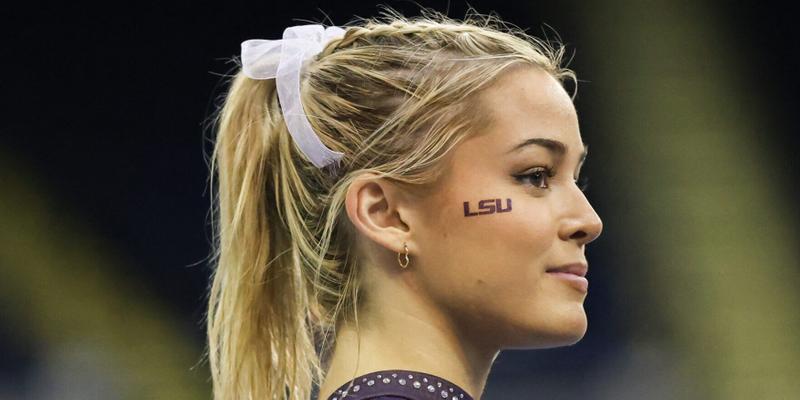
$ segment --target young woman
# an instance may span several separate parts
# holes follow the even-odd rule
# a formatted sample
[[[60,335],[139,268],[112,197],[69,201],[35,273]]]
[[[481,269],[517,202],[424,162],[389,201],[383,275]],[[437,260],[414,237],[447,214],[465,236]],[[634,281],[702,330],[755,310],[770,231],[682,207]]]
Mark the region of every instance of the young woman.
[[[393,12],[344,28],[310,25],[288,28],[280,41],[255,40],[242,43],[242,71],[235,76],[216,121],[217,132],[211,170],[218,177],[215,201],[215,267],[208,308],[209,357],[216,399],[479,399],[496,355],[504,348],[544,348],[574,344],[584,336],[588,325],[583,303],[587,293],[585,246],[600,235],[603,224],[577,183],[587,148],[581,138],[576,110],[562,83],[567,78],[576,81],[574,72],[560,65],[564,51],[493,18],[473,14],[460,21],[432,12],[412,19]]]

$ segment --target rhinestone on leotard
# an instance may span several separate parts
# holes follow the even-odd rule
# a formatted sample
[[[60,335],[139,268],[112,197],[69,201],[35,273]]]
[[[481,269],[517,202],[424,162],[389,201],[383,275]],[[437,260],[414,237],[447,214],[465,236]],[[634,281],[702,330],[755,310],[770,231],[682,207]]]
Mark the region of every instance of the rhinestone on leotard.
[[[460,388],[447,381],[439,380],[440,378],[436,376],[426,376],[422,373],[416,374],[412,374],[400,372],[394,373],[390,371],[385,371],[380,374],[371,374],[371,376],[362,377],[362,384],[356,386],[353,381],[346,390],[340,389],[335,393],[335,397],[331,397],[330,400],[346,400],[354,397],[357,392],[363,395],[370,395],[372,390],[386,390],[394,385],[399,389],[407,384],[418,390],[425,389],[434,396],[443,400],[463,400],[470,399],[467,393],[460,390],[454,390]],[[367,389],[367,387],[375,386],[377,382],[384,383],[372,389]],[[363,385],[366,393],[360,393]],[[396,380],[397,384],[392,383]]]

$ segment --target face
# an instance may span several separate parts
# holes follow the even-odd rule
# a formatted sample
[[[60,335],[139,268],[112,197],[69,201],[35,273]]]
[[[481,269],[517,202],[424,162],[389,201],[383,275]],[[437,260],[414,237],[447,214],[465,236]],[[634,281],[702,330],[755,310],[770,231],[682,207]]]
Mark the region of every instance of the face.
[[[587,294],[572,282],[545,270],[568,263],[586,263],[585,246],[600,235],[602,223],[577,183],[584,151],[576,111],[568,94],[553,77],[537,68],[524,67],[508,71],[482,95],[482,107],[493,116],[485,131],[461,143],[452,155],[450,170],[420,209],[419,221],[427,221],[411,228],[416,252],[416,283],[459,329],[459,333],[498,348],[543,348],[573,344],[582,338],[587,328],[587,319],[583,306]],[[537,139],[522,147],[516,147],[528,139]],[[563,144],[563,154],[559,153],[557,141]]]

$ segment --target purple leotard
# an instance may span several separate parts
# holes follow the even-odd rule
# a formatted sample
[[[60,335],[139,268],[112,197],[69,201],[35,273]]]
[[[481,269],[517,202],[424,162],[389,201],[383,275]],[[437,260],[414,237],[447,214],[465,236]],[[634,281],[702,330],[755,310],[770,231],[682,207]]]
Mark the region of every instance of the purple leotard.
[[[339,387],[327,400],[474,400],[471,396],[462,388],[447,380],[437,376],[416,371],[395,369],[377,371],[361,375]]]

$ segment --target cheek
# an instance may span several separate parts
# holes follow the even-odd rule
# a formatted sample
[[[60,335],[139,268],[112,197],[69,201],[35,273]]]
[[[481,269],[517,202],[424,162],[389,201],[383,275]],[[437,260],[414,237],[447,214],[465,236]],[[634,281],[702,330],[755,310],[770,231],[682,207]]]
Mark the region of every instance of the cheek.
[[[550,210],[544,203],[537,204],[535,199],[515,195],[480,198],[474,199],[466,198],[459,203],[460,209],[449,213],[454,216],[446,231],[449,253],[456,256],[462,265],[470,265],[472,271],[489,278],[500,275],[506,275],[510,272],[522,272],[527,268],[534,268],[552,244],[556,234]]]
[[[427,289],[436,303],[440,305],[465,329],[487,329],[480,336],[487,338],[493,338],[506,344],[519,343],[529,344],[541,341],[538,335],[555,330],[546,326],[548,320],[563,324],[564,318],[553,318],[553,312],[559,312],[560,302],[553,290],[553,285],[544,274],[545,267],[553,261],[552,249],[557,240],[557,231],[552,209],[540,199],[516,195],[502,198],[505,208],[507,198],[511,198],[511,211],[465,217],[463,209],[457,210],[453,207],[443,210],[438,227],[438,240],[428,243],[430,258],[422,267]],[[470,211],[477,210],[477,201],[469,201]]]
[[[475,340],[491,340],[506,346],[525,348],[571,342],[582,336],[586,328],[586,316],[572,289],[546,275],[544,271],[549,264],[559,260],[553,249],[558,243],[558,206],[544,198],[517,192],[503,196],[512,190],[502,186],[493,192],[491,188],[449,197],[437,207],[431,205],[424,216],[426,223],[415,234],[420,251],[417,261],[419,268],[414,276],[423,292],[447,315],[463,334],[475,334]],[[480,200],[501,199],[501,209],[507,209],[509,197],[512,205],[509,212],[491,212],[485,207],[480,207]],[[479,213],[486,209],[485,214],[466,217],[465,213]],[[469,203],[466,212],[463,202]]]
[[[544,203],[535,198],[520,195],[491,197],[485,196],[464,195],[451,197],[450,204],[442,208],[438,216],[428,228],[436,228],[429,232],[423,246],[425,276],[431,273],[426,279],[446,284],[447,288],[485,298],[489,295],[504,304],[515,298],[521,301],[535,291],[540,276],[549,261],[548,252],[557,236],[556,230],[551,211]],[[510,198],[510,211],[498,212],[496,199],[500,199],[502,211],[508,208]],[[481,208],[480,200],[491,200],[483,203]],[[464,202],[468,203],[465,211]]]

